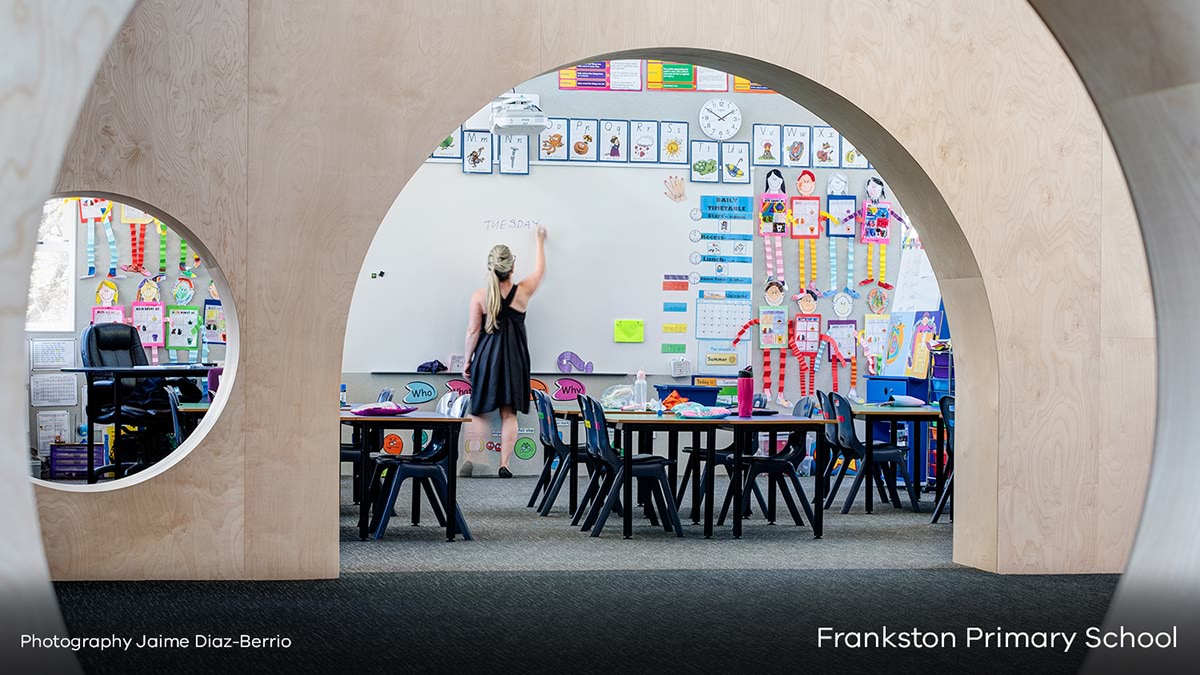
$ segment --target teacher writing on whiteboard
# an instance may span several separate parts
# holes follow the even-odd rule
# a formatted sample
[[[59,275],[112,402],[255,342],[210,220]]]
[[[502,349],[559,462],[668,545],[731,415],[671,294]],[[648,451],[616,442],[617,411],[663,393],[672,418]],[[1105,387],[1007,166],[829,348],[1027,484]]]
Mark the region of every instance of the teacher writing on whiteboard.
[[[545,258],[544,245],[547,229],[539,225],[536,234],[536,256],[533,272],[516,284],[512,280],[516,260],[510,249],[502,244],[495,245],[488,254],[486,287],[475,290],[470,300],[465,349],[467,360],[462,375],[471,382],[470,413],[476,417],[498,410],[501,418],[501,458],[499,473],[500,478],[512,478],[508,467],[517,438],[518,426],[516,412],[528,413],[531,396],[530,383],[530,358],[525,327],[525,317],[530,299],[537,291],[545,275]],[[473,466],[467,460],[460,470],[460,475],[470,475]]]

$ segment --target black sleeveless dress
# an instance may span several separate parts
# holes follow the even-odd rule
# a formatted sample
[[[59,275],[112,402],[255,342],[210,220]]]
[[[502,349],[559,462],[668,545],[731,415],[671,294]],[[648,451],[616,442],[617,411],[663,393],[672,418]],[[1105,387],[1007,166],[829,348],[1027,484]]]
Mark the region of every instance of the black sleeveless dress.
[[[530,360],[525,325],[525,313],[512,308],[511,304],[517,290],[515,283],[508,294],[502,301],[495,332],[481,334],[473,355],[471,369],[471,414],[480,415],[508,406],[522,413],[528,413],[531,396],[530,383]]]

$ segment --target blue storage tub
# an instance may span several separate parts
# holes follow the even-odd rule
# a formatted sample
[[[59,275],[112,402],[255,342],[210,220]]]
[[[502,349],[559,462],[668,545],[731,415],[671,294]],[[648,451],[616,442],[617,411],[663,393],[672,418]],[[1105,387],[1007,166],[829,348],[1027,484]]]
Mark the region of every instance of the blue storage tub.
[[[679,395],[686,398],[690,401],[707,406],[716,406],[720,388],[712,386],[677,385],[669,384],[656,384],[655,386],[659,400],[665,400],[673,391],[677,391]]]

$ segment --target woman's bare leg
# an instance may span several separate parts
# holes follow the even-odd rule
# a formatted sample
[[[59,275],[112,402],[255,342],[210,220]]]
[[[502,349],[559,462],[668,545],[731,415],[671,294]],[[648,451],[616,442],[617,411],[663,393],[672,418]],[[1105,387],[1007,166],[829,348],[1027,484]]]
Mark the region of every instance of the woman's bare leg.
[[[500,467],[507,468],[514,450],[518,432],[518,423],[517,416],[513,408],[506,406],[500,407],[501,425],[501,458]]]

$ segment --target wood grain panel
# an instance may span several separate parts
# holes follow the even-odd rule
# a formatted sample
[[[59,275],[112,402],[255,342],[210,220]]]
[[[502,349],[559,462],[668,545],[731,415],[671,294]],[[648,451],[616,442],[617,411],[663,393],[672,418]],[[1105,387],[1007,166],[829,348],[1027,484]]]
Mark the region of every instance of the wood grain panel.
[[[921,230],[955,327],[963,389],[958,446],[971,455],[961,466],[954,560],[979,567],[1014,572],[1111,571],[1118,557],[1099,552],[1101,544],[1127,549],[1130,533],[1101,535],[1098,492],[1121,466],[1117,457],[1100,457],[1091,416],[1107,393],[1133,376],[1136,390],[1152,387],[1153,375],[1093,367],[1103,356],[1103,241],[1094,231],[1102,220],[1106,189],[1122,185],[1103,172],[1103,130],[1078,78],[1037,15],[1021,0],[823,3],[752,0],[732,11],[728,2],[659,2],[650,21],[644,3],[629,0],[436,3],[363,1],[336,4],[264,0],[188,5],[145,0],[114,50],[91,95],[63,172],[63,186],[92,186],[156,203],[213,244],[237,301],[240,351],[234,398],[198,448],[177,465],[136,487],[96,497],[44,490],[43,519],[72,534],[49,545],[53,569],[65,576],[327,577],[337,574],[337,431],[332,412],[348,302],[367,247],[387,208],[438,139],[498,93],[546,69],[608,54],[687,60],[732,71],[778,89],[836,126],[872,159]],[[93,531],[102,509],[132,511],[138,527],[106,544]],[[1132,220],[1116,215],[1101,227],[1114,241],[1137,240]],[[137,112],[138,98],[172,97],[164,116]],[[1145,421],[1154,411],[1152,401],[1130,407],[1128,415]],[[798,27],[813,39],[789,39],[773,26]],[[1128,299],[1144,317],[1148,296],[1134,292]],[[1145,288],[1136,265],[1118,270]],[[306,319],[313,306],[321,308],[320,322]],[[144,555],[149,540],[164,552]],[[223,31],[202,28],[225,19]]]
[[[0,2],[0,108],[0,204],[0,266],[13,288],[0,298],[0,394],[0,524],[0,632],[11,637],[0,648],[6,672],[81,672],[73,653],[63,650],[22,650],[14,636],[24,634],[67,635],[49,579],[48,560],[41,544],[43,531],[37,515],[34,490],[28,476],[27,438],[24,432],[28,362],[22,359],[27,294],[34,247],[44,199],[51,192],[57,167],[100,60],[132,4],[132,0],[48,0],[33,3],[18,1]]]

